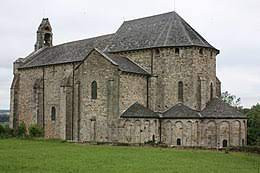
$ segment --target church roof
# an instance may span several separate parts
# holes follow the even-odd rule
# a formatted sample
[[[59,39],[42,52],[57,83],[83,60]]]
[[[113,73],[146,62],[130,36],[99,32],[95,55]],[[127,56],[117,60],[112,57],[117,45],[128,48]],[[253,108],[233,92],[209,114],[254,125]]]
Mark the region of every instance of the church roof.
[[[150,75],[149,73],[140,66],[129,59],[125,57],[113,54],[107,53],[105,54],[111,59],[118,64],[120,70],[124,72],[128,72],[133,73],[145,75]]]
[[[126,110],[121,116],[121,118],[159,118],[159,115],[151,110],[145,107],[137,102],[135,103]]]
[[[105,49],[109,43],[113,35],[106,35],[98,37],[97,37],[76,41],[67,43],[51,47],[45,48],[40,50],[36,53],[32,55],[29,59],[21,68],[25,68],[41,66],[57,64],[69,63],[74,62],[79,62],[83,60],[93,48],[97,48],[101,50]]]
[[[26,68],[68,63],[75,62],[79,62],[83,60],[94,47],[105,52],[111,52],[126,51],[160,47],[169,47],[192,46],[198,46],[215,49],[185,21],[175,12],[162,14],[153,16],[124,22],[117,32],[114,34],[107,35],[71,42],[51,47],[44,48],[37,51],[24,58],[24,65],[19,68]]]
[[[162,114],[162,118],[168,119],[169,117],[169,119],[174,118],[201,118],[201,114],[198,112],[186,106],[182,103],[179,103],[177,104]]]
[[[209,102],[206,107],[201,113],[203,117],[212,118],[246,118],[246,116],[244,115],[235,108],[226,103],[220,99],[219,98],[215,98]]]
[[[110,46],[109,50],[114,52],[134,50],[150,48],[159,47],[167,47],[194,46],[198,46],[216,49],[211,45],[198,33],[183,19],[175,12],[170,12],[168,13],[162,14],[144,18],[128,21],[124,22],[123,24],[115,34],[111,45]]]

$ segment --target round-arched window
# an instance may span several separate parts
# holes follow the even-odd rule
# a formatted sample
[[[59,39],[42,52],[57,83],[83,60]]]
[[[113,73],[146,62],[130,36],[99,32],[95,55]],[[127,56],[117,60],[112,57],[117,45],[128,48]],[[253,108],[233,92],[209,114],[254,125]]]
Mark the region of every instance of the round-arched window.
[[[53,107],[51,109],[51,120],[54,121],[56,120],[56,109],[57,108]]]

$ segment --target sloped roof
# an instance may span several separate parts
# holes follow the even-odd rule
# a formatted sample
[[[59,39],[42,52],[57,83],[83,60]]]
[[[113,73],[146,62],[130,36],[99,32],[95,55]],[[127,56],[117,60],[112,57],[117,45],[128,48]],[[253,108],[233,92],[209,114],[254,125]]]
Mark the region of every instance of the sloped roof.
[[[24,65],[19,68],[26,68],[42,66],[75,62],[81,62],[93,48],[97,48],[105,52],[112,52],[136,50],[149,48],[162,47],[198,46],[215,49],[185,21],[175,12],[171,12],[154,16],[133,20],[124,22],[117,32],[114,34],[107,35],[71,42],[51,47],[44,48],[35,52],[34,52],[27,57],[23,59]]]
[[[109,48],[109,50],[114,52],[123,51],[135,50],[148,48],[159,47],[167,47],[172,46],[176,47],[183,46],[198,46],[216,49],[211,45],[199,34],[183,19],[175,12],[170,12],[168,13],[162,14],[144,18],[128,21],[124,22],[114,36],[112,43]]]
[[[151,110],[145,107],[137,102],[135,103],[126,110],[121,116],[121,118],[159,118],[159,115]]]
[[[129,59],[125,57],[113,54],[107,53],[105,54],[112,59],[112,60],[118,64],[119,68],[121,71],[133,73],[145,75],[150,75],[149,73],[137,64],[132,61]]]
[[[20,68],[25,68],[41,66],[47,65],[58,64],[74,62],[79,62],[83,60],[90,51],[94,48],[99,48],[100,50],[104,50],[110,42],[113,35],[103,35],[105,36],[96,37],[88,39],[77,41],[67,43],[51,47],[45,48],[38,52],[34,54],[30,55],[30,60],[29,60]]]
[[[215,98],[209,102],[206,107],[201,113],[204,116],[202,117],[213,118],[246,118],[246,116],[244,115],[235,108],[226,103],[220,99],[219,98]]]
[[[201,118],[201,117],[200,113],[186,106],[182,103],[179,103],[177,104],[162,114],[162,118],[167,118],[165,119],[170,118],[168,119],[173,118]]]

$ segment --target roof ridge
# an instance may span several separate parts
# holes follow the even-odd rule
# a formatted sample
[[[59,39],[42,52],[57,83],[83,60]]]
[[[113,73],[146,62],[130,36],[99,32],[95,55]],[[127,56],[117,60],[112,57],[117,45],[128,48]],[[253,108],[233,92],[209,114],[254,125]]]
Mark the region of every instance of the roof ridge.
[[[189,28],[197,35],[201,42],[205,44],[205,43],[209,45],[207,46],[209,46],[216,49],[216,48],[212,46],[209,42],[205,41],[207,40],[203,38],[190,24],[185,21],[182,17],[177,14],[178,16],[181,20],[181,22],[184,28],[184,25],[185,25],[189,26],[187,27]],[[191,43],[194,45],[196,44]],[[182,23],[184,22],[184,24]]]
[[[167,15],[173,13],[177,13],[174,11],[169,11],[171,12],[161,13],[163,14],[152,15],[145,17],[133,19],[125,21],[127,24],[127,22],[131,22],[140,20],[147,19],[160,16],[165,15]]]
[[[163,45],[165,46],[165,44],[166,46],[169,38],[169,35],[173,26],[174,18],[172,19],[170,16],[169,25],[170,25],[167,32],[165,40]]]
[[[181,26],[183,30],[191,45],[194,45],[192,41],[191,40],[190,36],[187,32],[187,31],[184,26],[183,23],[184,20],[185,23],[184,19],[180,18],[183,19],[180,21],[181,25]],[[179,15],[178,17],[180,17]]]
[[[156,45],[157,43],[160,39],[162,35],[165,31],[168,26],[168,31],[170,27],[169,26],[171,23],[171,18],[169,18],[167,23],[161,31],[160,34],[159,34],[157,39],[156,40],[153,45]]]
[[[111,33],[113,34],[107,34],[99,36],[86,38],[87,39],[83,39],[72,41],[67,42],[63,43],[50,47],[48,47],[49,49],[61,46],[65,46],[64,45],[78,42],[85,41],[89,40],[96,39],[103,37],[110,36],[114,35],[116,33]]]

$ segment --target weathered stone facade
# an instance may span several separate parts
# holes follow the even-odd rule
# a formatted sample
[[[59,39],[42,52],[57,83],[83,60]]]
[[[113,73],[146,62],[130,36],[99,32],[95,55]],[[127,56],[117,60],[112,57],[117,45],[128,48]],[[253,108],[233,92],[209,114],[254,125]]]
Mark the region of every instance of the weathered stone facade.
[[[44,129],[46,138],[55,138],[85,142],[106,142],[140,144],[149,143],[163,143],[170,146],[199,146],[213,148],[231,146],[240,146],[246,144],[247,119],[233,108],[220,101],[221,83],[216,76],[216,56],[220,52],[209,44],[199,35],[181,18],[175,13],[169,13],[161,15],[125,22],[116,34],[113,34],[64,44],[52,47],[52,29],[48,19],[44,19],[37,31],[37,41],[35,45],[35,51],[26,58],[17,60],[14,64],[14,78],[11,89],[11,128],[17,128],[22,121],[28,127],[33,124],[37,124]],[[155,28],[151,31],[150,23],[154,28],[159,20],[162,28]],[[147,25],[147,31],[141,31]]]

